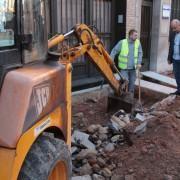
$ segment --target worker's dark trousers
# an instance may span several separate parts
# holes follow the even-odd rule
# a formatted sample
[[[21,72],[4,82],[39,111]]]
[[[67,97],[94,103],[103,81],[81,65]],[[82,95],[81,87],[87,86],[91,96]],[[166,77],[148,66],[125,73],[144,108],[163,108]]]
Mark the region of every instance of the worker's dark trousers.
[[[180,94],[180,60],[173,60],[173,67],[174,75],[176,80],[177,86],[177,90]]]

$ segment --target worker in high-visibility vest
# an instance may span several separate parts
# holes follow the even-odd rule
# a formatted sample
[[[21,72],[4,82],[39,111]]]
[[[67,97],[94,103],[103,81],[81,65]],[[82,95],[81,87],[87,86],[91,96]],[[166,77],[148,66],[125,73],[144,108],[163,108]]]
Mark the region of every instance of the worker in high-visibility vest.
[[[117,64],[119,70],[120,68],[121,73],[129,82],[128,88],[129,92],[133,93],[134,95],[134,91],[136,76],[136,69],[140,70],[141,66],[143,53],[141,44],[138,38],[138,34],[136,30],[134,29],[133,29],[129,31],[129,35],[127,39],[120,40],[115,46],[112,50],[110,55],[113,60],[115,60],[115,57],[118,57]]]

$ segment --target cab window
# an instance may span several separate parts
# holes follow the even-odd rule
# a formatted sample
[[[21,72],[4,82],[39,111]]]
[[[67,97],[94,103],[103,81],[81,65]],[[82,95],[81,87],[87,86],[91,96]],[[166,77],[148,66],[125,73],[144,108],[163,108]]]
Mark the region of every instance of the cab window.
[[[2,47],[13,46],[15,43],[14,37],[15,23],[15,0],[0,0],[0,47]]]

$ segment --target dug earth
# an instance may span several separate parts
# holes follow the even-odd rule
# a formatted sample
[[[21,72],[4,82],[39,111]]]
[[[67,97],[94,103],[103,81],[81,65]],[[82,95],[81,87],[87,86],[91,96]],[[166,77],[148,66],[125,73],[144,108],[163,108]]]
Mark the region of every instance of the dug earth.
[[[122,110],[115,113],[107,113],[106,108],[106,97],[94,97],[90,94],[82,101],[77,101],[73,103],[73,112],[72,149],[73,171],[73,176],[72,180],[180,180],[180,98],[174,96],[170,96],[152,105],[145,108],[143,113],[139,114],[137,113],[132,116],[132,114],[128,114]]]

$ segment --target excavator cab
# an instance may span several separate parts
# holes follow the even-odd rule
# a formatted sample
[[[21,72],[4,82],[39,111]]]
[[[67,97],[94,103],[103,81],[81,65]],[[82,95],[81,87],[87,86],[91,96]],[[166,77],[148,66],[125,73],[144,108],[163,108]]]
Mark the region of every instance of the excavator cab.
[[[121,96],[126,86],[126,81],[115,66],[109,55],[106,51],[101,41],[88,26],[84,24],[76,25],[70,33],[57,35],[48,41],[47,37],[46,12],[49,9],[48,4],[45,0],[0,0],[0,97],[0,180],[70,180],[71,178],[71,157],[69,148],[71,144],[71,76],[72,68],[71,63],[84,54],[88,55],[93,63],[105,78],[115,92],[116,96]],[[58,54],[51,51],[51,48],[59,44],[71,33],[75,34],[79,42],[78,46],[68,49],[62,53]],[[48,51],[50,55],[58,55],[58,61],[52,61],[51,57],[48,59]],[[119,80],[113,73],[114,68],[120,78]]]
[[[71,179],[71,159],[69,147],[70,147],[71,129],[71,64],[64,65],[59,62],[47,61],[48,48],[48,44],[46,20],[46,9],[49,9],[45,0],[1,0],[0,3],[0,125],[0,179],[5,180],[22,180],[31,179],[66,180]]]

